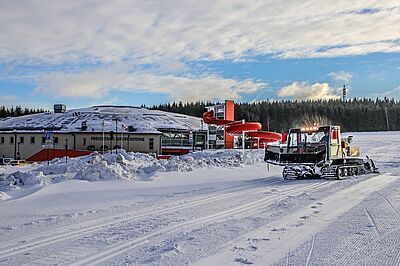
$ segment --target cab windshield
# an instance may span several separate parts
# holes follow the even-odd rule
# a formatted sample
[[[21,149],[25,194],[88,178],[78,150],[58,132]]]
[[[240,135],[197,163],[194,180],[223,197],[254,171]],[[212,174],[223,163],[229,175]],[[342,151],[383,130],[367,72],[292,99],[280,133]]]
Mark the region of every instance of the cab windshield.
[[[290,147],[305,146],[315,146],[315,144],[323,144],[327,142],[327,138],[326,134],[322,131],[318,131],[314,132],[291,132],[290,135],[290,141],[289,145]]]

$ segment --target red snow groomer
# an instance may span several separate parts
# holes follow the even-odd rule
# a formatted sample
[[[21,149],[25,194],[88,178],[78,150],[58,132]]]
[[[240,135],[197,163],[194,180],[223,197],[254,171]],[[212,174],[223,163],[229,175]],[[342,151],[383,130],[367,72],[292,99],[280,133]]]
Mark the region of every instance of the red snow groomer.
[[[320,178],[333,179],[340,179],[345,177],[378,172],[373,161],[367,155],[366,159],[360,158],[360,148],[355,146],[350,146],[352,136],[342,139],[341,138],[340,126],[314,126],[290,129],[287,134],[286,143],[275,146],[270,145],[265,148],[265,162],[283,166],[283,178],[288,179]]]

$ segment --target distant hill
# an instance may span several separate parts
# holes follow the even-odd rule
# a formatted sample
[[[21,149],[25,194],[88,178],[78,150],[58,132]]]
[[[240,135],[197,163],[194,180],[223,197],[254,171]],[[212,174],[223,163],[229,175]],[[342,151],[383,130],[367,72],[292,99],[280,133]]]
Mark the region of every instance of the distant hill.
[[[252,103],[235,103],[235,120],[245,119],[247,121],[257,121],[262,123],[264,130],[281,132],[290,128],[306,124],[311,124],[315,122],[321,124],[331,124],[340,125],[343,131],[381,131],[392,130],[400,131],[400,102],[390,99],[358,99],[354,98],[344,102],[340,100],[316,101],[264,101]],[[205,111],[205,107],[216,103],[206,102],[186,103],[176,102],[152,106],[151,109],[155,109],[195,116],[201,116]]]

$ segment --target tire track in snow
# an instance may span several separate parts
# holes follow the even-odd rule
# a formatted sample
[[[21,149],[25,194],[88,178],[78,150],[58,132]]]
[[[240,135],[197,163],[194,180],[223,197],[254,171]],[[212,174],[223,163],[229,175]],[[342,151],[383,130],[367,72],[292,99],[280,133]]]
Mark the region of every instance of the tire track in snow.
[[[290,250],[289,248],[286,258],[286,266],[289,266],[290,262],[290,257],[289,259],[290,255]]]
[[[378,218],[375,219],[370,210],[365,211],[366,207],[362,209],[368,217],[368,224],[371,224],[373,227],[379,229],[380,234],[377,238],[374,232],[378,231],[375,229],[374,231],[368,230],[362,235],[369,235],[368,239],[358,239],[361,241],[354,241],[354,237],[348,238],[351,244],[344,248],[350,252],[341,254],[340,258],[338,261],[337,265],[349,265],[347,264],[357,265],[372,264],[367,260],[372,260],[377,257],[377,254],[383,254],[393,246],[399,246],[399,238],[393,237],[393,235],[400,235],[400,222],[397,211],[386,196],[378,191],[374,192],[380,197],[376,199],[370,199],[374,201],[382,199],[382,205],[386,206],[387,211],[384,212],[383,206],[378,208],[379,212],[374,216]],[[391,263],[388,265],[400,265],[395,263]],[[392,219],[393,223],[387,223]],[[333,258],[334,253],[329,255]],[[388,248],[381,248],[386,245]],[[387,215],[391,213],[391,217]],[[380,263],[372,263],[378,265]],[[342,249],[341,247],[338,252]]]
[[[312,240],[311,246],[306,262],[306,266],[309,266],[310,264],[313,251],[314,250],[315,240],[316,235],[313,235]]]
[[[389,238],[385,238],[381,237],[379,240],[372,245],[369,245],[363,249],[364,253],[360,253],[356,254],[358,258],[354,259],[354,257],[349,260],[348,259],[346,264],[339,264],[342,265],[349,265],[347,264],[356,265],[400,265],[400,264],[395,262],[399,260],[399,253],[395,256],[390,255],[388,258],[387,254],[394,254],[398,251],[400,231],[399,228],[397,230],[393,230],[391,235],[389,235]]]
[[[368,156],[375,162],[382,164],[393,161],[398,155],[398,151],[400,150],[400,146],[399,144],[395,145],[394,146],[392,142],[389,146],[389,144],[382,147],[373,148],[368,152]]]
[[[276,188],[277,187],[265,187],[265,185],[273,185],[281,183],[290,183],[290,181],[281,180],[263,184],[263,188],[259,188],[260,185],[249,185],[250,189],[243,191],[243,186],[238,190],[220,195],[198,199],[188,202],[180,202],[174,206],[163,209],[156,209],[139,214],[133,211],[115,215],[110,217],[106,217],[103,221],[95,220],[56,229],[55,230],[38,235],[36,235],[29,239],[23,239],[13,240],[14,244],[6,246],[0,247],[0,260],[3,260],[9,257],[17,255],[21,253],[36,249],[69,239],[71,239],[92,233],[106,227],[125,222],[139,220],[151,215],[158,214],[168,213],[179,210],[186,209],[213,202],[251,193],[260,192]],[[124,218],[119,216],[124,215]]]
[[[376,193],[381,196],[387,203],[394,212],[396,215],[398,219],[400,219],[400,215],[396,208],[393,205],[386,196],[379,192]],[[400,220],[399,221],[400,223]]]
[[[364,259],[365,256],[362,254],[371,254],[371,252],[378,250],[382,245],[381,243],[384,239],[389,237],[394,234],[400,232],[400,227],[399,227],[387,232],[379,237],[378,237],[374,239],[365,246],[360,246],[353,248],[353,250],[344,257],[338,261],[337,265],[345,265],[354,264],[355,261]]]
[[[273,228],[286,228],[286,231],[275,233],[276,232],[269,233],[269,242],[259,243],[257,250],[253,251],[242,250],[240,254],[241,257],[247,256],[254,264],[265,265],[280,261],[284,264],[283,260],[287,254],[287,247],[292,250],[297,248],[308,239],[303,238],[307,235],[313,235],[318,233],[336,220],[335,219],[363,201],[369,195],[378,190],[386,187],[397,179],[396,176],[384,175],[369,178],[319,199],[320,202],[324,203],[323,211],[314,216],[310,216],[306,223],[300,227],[294,226],[304,215],[308,215],[312,213],[309,205],[297,210],[266,224],[266,225],[227,243],[221,247],[218,248],[217,252],[209,256],[204,257],[198,261],[196,265],[203,265],[209,263],[217,263],[220,265],[229,265],[227,259],[235,257],[237,253],[231,248],[243,245],[247,245],[247,239],[256,238]],[[363,215],[363,209],[360,209],[360,214]],[[301,262],[304,265],[306,258]],[[338,265],[347,265],[344,263]]]
[[[370,213],[367,208],[364,208],[364,212],[365,212],[370,222],[372,227],[374,227],[374,229],[380,237],[382,235],[374,219]]]
[[[202,226],[206,223],[211,223],[227,217],[237,215],[250,210],[257,209],[268,204],[274,203],[275,201],[284,199],[290,196],[294,196],[325,185],[331,181],[325,181],[319,183],[288,189],[282,192],[278,195],[273,195],[272,197],[264,198],[248,203],[226,209],[227,210],[218,213],[196,218],[191,220],[176,224],[140,237],[134,239],[130,241],[126,241],[112,245],[102,251],[96,253],[91,256],[81,259],[69,264],[74,266],[81,265],[87,265],[85,266],[100,264],[135,248],[143,245],[147,243],[151,240],[153,241],[159,237],[162,237],[167,234],[174,233],[185,228],[190,227]]]

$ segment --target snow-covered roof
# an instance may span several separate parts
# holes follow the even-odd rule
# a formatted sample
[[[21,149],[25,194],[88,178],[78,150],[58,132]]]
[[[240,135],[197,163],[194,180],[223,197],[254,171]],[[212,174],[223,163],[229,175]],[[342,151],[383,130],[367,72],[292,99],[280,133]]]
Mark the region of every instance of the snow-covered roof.
[[[104,131],[115,131],[116,124],[115,119],[118,119],[118,131],[122,131],[122,125],[126,126],[124,131],[128,131],[129,126],[133,127],[136,133],[160,133],[160,131],[179,130],[202,130],[202,124],[201,118],[162,111],[136,107],[126,106],[92,106],[92,107],[70,110],[64,113],[43,113],[0,119],[0,131],[7,131],[11,130],[24,131],[41,131],[44,129],[51,129],[55,131],[66,132],[102,132],[104,123]],[[86,122],[87,130],[81,130],[82,126]]]

